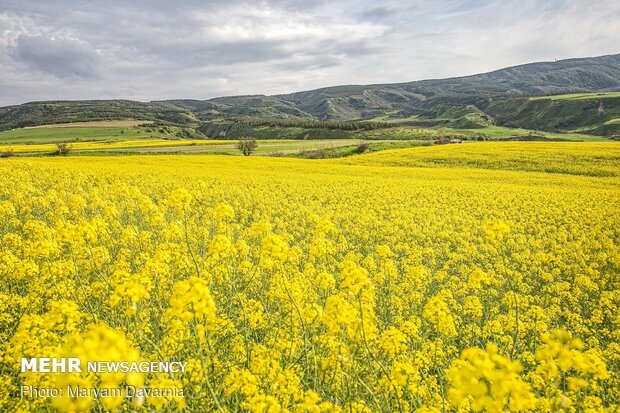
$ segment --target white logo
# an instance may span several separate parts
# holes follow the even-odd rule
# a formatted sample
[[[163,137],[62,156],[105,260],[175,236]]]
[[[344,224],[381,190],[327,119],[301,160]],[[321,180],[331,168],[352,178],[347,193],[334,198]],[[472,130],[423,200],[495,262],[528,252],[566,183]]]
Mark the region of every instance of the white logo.
[[[80,365],[81,363],[79,358],[51,358],[48,357],[44,358],[21,358],[21,372],[49,373],[66,372],[82,372]]]

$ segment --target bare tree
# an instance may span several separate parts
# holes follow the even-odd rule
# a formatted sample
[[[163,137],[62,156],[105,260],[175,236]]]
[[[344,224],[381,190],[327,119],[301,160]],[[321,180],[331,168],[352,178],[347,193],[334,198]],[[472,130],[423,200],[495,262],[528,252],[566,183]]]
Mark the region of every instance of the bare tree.
[[[244,156],[248,156],[253,152],[255,151],[257,147],[257,143],[255,138],[247,137],[244,137],[240,138],[236,145],[236,148],[241,151],[241,152]]]

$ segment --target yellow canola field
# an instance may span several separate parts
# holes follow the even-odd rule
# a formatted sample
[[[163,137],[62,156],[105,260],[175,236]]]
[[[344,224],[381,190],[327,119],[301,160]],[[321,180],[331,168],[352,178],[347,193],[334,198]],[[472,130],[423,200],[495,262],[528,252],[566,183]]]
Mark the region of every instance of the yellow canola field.
[[[231,144],[237,142],[228,140],[177,140],[155,139],[132,139],[123,141],[104,141],[82,142],[74,142],[70,143],[73,150],[97,150],[120,149],[155,147],[170,147],[219,144]],[[17,145],[8,145],[0,146],[0,152],[6,150],[11,150],[16,153],[36,153],[53,152],[57,150],[57,144],[19,144]]]
[[[620,147],[617,143],[565,142],[560,143],[540,142],[491,142],[487,143],[472,143],[455,145],[419,147],[414,150],[394,150],[379,152],[368,156],[343,159],[342,162],[358,165],[425,167],[448,167],[532,171],[578,175],[601,176],[620,176]]]
[[[3,159],[0,164],[0,411],[147,411],[160,410],[280,412],[459,411],[617,411],[620,400],[620,179],[614,175],[592,176],[592,172],[618,165],[616,147],[603,144],[577,145],[581,153],[569,174],[526,171],[546,156],[554,164],[569,154],[563,144],[458,145],[476,158],[503,160],[503,171],[487,164],[444,167],[427,160],[430,155],[454,165],[464,162],[457,146],[412,149],[332,161],[314,161],[278,158],[211,156],[158,156]],[[20,373],[20,357],[77,357],[85,361],[187,361],[184,373]],[[183,389],[183,395],[72,397],[20,397],[20,385],[65,390],[72,385],[98,389],[119,388]],[[422,155],[425,167],[391,166]]]

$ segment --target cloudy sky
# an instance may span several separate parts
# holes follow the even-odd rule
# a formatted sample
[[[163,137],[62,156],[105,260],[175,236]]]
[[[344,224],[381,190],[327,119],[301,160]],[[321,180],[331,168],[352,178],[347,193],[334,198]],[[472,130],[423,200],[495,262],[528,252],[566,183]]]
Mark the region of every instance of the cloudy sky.
[[[217,0],[38,0],[0,0],[0,105],[50,99],[123,98],[142,100],[177,98],[203,99],[217,96],[241,94],[276,94],[341,84],[388,83],[471,74],[527,62],[620,53],[620,2],[616,0],[502,0],[323,1],[283,0],[257,1]]]

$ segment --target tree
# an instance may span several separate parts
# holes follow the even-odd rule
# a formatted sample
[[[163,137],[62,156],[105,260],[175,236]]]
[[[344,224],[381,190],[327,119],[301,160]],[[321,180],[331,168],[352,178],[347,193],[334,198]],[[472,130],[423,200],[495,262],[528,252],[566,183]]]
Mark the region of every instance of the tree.
[[[68,155],[73,149],[73,148],[72,144],[62,143],[58,143],[56,144],[57,148],[56,153],[58,155]]]
[[[255,151],[257,147],[257,143],[255,138],[247,137],[243,137],[241,138],[240,138],[236,145],[236,148],[241,151],[244,156],[248,156],[253,152]]]

